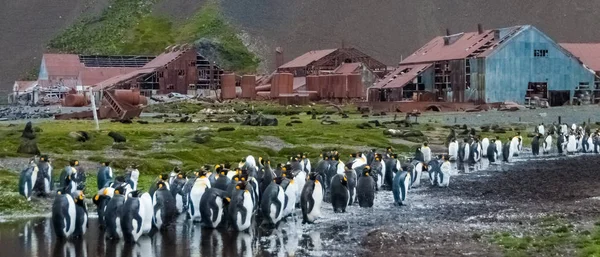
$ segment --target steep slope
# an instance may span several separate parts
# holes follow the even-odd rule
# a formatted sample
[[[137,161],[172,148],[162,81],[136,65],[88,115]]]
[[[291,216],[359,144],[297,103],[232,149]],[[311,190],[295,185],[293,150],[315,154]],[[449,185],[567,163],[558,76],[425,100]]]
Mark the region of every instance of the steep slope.
[[[289,60],[309,49],[339,47],[343,41],[348,45],[357,47],[390,65],[396,64],[402,56],[406,56],[436,35],[441,35],[447,27],[453,32],[476,30],[476,23],[482,23],[485,28],[502,27],[520,24],[533,24],[560,42],[583,42],[600,41],[600,34],[596,33],[593,26],[600,21],[600,1],[590,0],[557,0],[552,2],[537,0],[524,1],[520,0],[419,0],[391,0],[369,1],[357,0],[335,1],[309,0],[296,1],[282,0],[228,0],[220,2],[224,11],[229,18],[246,33],[242,38],[263,57],[264,63],[273,68],[273,48],[281,45],[285,51],[285,59]],[[3,33],[0,45],[0,90],[7,90],[17,78],[36,63],[44,48],[45,43],[83,13],[97,10],[105,5],[108,0],[55,0],[51,1],[33,0],[7,1],[0,10],[0,29]],[[186,0],[162,0],[154,8],[156,13],[184,20],[194,13],[206,1]]]
[[[20,0],[18,1],[3,1],[0,11],[0,82],[0,102],[5,99],[4,95],[12,86],[13,82],[39,64],[41,55],[45,49],[46,43],[60,31],[75,21],[82,15],[97,13],[107,6],[108,0]]]

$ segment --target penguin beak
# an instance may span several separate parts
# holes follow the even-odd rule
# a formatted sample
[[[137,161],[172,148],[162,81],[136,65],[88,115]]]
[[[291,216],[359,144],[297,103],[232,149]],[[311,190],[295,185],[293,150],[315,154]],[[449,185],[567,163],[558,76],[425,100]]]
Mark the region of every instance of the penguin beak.
[[[94,198],[95,201],[98,201],[99,199],[99,195],[95,195]]]

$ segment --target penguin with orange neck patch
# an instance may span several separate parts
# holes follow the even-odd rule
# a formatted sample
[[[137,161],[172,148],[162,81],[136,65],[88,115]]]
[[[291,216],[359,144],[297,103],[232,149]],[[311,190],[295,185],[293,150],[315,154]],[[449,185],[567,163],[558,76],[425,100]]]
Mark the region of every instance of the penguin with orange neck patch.
[[[227,190],[228,185],[230,184],[231,180],[227,175],[227,171],[224,169],[223,165],[216,165],[215,168],[216,178],[217,176],[215,183],[211,186],[217,189],[223,190]]]
[[[231,199],[225,191],[220,189],[214,188],[209,188],[204,193],[200,202],[200,208],[202,225],[207,228],[218,228],[225,227],[227,218],[227,210]]]
[[[297,184],[294,178],[294,173],[290,170],[292,169],[291,165],[288,165],[285,172],[282,175],[285,181],[281,183],[282,188],[283,187],[285,195],[285,200],[284,217],[292,215],[295,209],[296,204],[297,190],[298,192]]]
[[[276,177],[270,185],[266,188],[265,193],[261,200],[260,204],[260,208],[262,215],[263,219],[262,226],[275,226],[284,216],[285,205],[286,197],[284,189],[281,185],[284,180],[284,177]]]
[[[331,202],[335,213],[345,212],[350,200],[350,192],[348,188],[348,178],[343,174],[338,174],[333,177],[331,183],[331,190],[330,188],[331,196]]]
[[[301,194],[300,204],[303,216],[303,223],[314,223],[314,221],[320,217],[321,213],[321,205],[322,207],[324,189],[322,188],[322,184],[319,178],[319,174],[315,172],[309,173],[308,179],[305,184]]]
[[[164,229],[168,227],[175,222],[177,217],[177,213],[176,202],[169,190],[167,189],[165,181],[161,181],[156,184],[158,188],[154,194],[153,201],[153,205],[154,215],[153,222],[154,226],[158,229]]]
[[[237,231],[245,231],[249,229],[252,224],[253,212],[255,208],[255,204],[252,199],[251,193],[246,187],[247,183],[241,182],[236,185],[232,194],[231,195],[231,201],[228,206],[227,216],[230,224],[233,229]]]
[[[375,198],[375,193],[376,185],[372,175],[370,166],[365,166],[362,171],[362,176],[358,180],[356,189],[359,206],[365,208],[369,208],[373,207],[373,203]]]

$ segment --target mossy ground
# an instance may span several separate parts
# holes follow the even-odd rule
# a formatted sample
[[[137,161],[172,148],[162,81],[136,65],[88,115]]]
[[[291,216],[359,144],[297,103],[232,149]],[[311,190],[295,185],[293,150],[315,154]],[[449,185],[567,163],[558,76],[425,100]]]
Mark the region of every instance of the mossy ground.
[[[5,170],[0,170],[0,215],[12,215],[28,213],[28,214],[35,213],[41,211],[34,203],[28,201],[18,193],[18,183],[19,177],[16,173]]]

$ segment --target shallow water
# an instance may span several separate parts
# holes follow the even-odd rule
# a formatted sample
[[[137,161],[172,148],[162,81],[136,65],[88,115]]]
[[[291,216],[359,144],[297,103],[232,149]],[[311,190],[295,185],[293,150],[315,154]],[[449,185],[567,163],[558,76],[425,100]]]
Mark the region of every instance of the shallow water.
[[[316,224],[301,224],[301,211],[296,210],[296,218],[289,218],[275,229],[265,229],[254,226],[252,231],[241,233],[223,230],[202,229],[199,224],[193,224],[182,217],[172,229],[156,233],[151,237],[142,237],[137,244],[127,244],[122,241],[105,241],[103,231],[98,228],[97,220],[91,216],[88,230],[83,239],[58,242],[55,238],[49,218],[37,218],[0,223],[0,256],[47,257],[71,257],[138,256],[142,257],[185,256],[341,256],[354,256],[360,253],[359,241],[372,230],[384,226],[398,226],[397,230],[403,230],[406,222],[417,225],[428,226],[428,217],[442,204],[464,204],[461,199],[434,199],[430,197],[431,189],[427,186],[428,175],[424,172],[421,187],[411,190],[408,205],[400,207],[394,206],[391,191],[379,191],[376,195],[374,208],[360,208],[356,205],[348,207],[347,213],[335,214],[329,203],[324,203],[321,217]],[[471,175],[480,176],[475,172],[483,170],[506,171],[515,163],[536,159],[556,159],[555,155],[550,156],[534,157],[529,153],[523,153],[512,162],[491,164],[485,159],[474,165],[459,163],[452,163],[453,171],[459,176]]]

